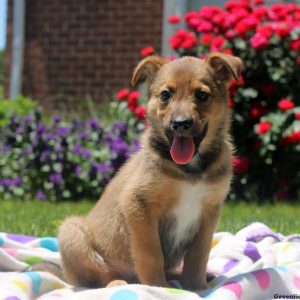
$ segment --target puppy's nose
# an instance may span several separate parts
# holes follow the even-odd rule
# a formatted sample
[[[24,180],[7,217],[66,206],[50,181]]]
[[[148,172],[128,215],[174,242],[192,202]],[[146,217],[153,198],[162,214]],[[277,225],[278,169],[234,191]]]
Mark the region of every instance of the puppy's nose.
[[[175,132],[182,131],[186,131],[192,127],[193,123],[193,119],[189,119],[177,118],[173,120],[172,119],[171,125],[171,129]]]

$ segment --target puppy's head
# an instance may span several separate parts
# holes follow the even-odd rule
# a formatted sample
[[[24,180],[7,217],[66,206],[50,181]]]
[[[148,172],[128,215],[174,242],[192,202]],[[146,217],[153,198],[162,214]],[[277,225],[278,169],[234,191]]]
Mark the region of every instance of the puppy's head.
[[[239,80],[242,67],[242,63],[240,59],[229,55],[218,53],[212,53],[204,60],[193,57],[185,57],[169,62],[158,56],[151,56],[141,61],[136,68],[132,80],[133,85],[140,81],[147,80],[149,85],[148,120],[153,131],[159,141],[161,147],[167,148],[172,158],[175,163],[184,165],[189,163],[197,152],[201,142],[207,135],[212,134],[217,130],[221,130],[222,123],[227,123],[228,108],[227,107],[227,85],[233,79]]]

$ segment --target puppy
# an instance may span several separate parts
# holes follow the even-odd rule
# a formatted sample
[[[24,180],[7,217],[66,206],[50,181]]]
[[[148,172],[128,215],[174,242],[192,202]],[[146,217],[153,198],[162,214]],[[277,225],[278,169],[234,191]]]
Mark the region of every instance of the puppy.
[[[183,270],[181,276],[181,281],[184,288],[192,290],[206,288],[206,268],[213,234],[223,202],[229,190],[232,172],[231,167],[232,147],[229,134],[230,112],[227,106],[227,85],[232,79],[239,80],[242,67],[241,59],[220,53],[212,53],[204,60],[192,57],[185,57],[169,62],[157,56],[147,57],[139,63],[135,70],[132,81],[133,85],[140,81],[147,80],[149,100],[147,110],[147,119],[149,126],[145,131],[141,140],[141,150],[131,157],[107,186],[101,198],[89,214],[83,217],[69,217],[61,225],[58,236],[65,279],[74,285],[92,287],[105,286],[113,282],[133,282],[137,281],[143,284],[161,286],[168,286],[167,277],[183,260]]]

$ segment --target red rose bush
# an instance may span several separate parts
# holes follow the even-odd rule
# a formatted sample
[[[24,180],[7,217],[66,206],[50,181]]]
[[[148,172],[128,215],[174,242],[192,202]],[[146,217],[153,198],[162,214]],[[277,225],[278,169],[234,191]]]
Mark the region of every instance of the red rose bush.
[[[204,5],[197,11],[191,11],[182,16],[170,16],[168,20],[174,27],[174,33],[169,39],[170,47],[180,56],[190,55],[205,58],[206,54],[212,51],[218,51],[238,56],[244,61],[245,69],[239,84],[234,80],[229,87],[229,101],[228,105],[232,111],[233,120],[232,125],[232,132],[237,150],[233,162],[233,168],[236,174],[233,183],[233,191],[231,198],[238,197],[253,199],[254,194],[257,199],[274,198],[281,199],[286,198],[295,199],[300,198],[300,61],[300,6],[295,3],[276,3],[269,6],[265,5],[263,0],[244,0],[234,1],[226,1],[223,8],[212,5]],[[127,107],[136,118],[143,120],[145,113],[145,108],[141,109],[139,102],[130,101],[130,95],[129,91],[124,90],[119,92],[117,98],[122,101],[127,101]],[[142,57],[154,54],[155,50],[148,46],[140,52]],[[184,20],[185,26],[181,28]]]

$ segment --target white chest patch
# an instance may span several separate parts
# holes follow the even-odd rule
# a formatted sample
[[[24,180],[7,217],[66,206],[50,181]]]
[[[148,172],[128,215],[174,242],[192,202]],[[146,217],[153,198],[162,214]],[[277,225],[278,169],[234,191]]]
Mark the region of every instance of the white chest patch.
[[[172,237],[174,247],[178,246],[182,241],[188,239],[190,234],[191,236],[192,239],[195,233],[195,229],[190,231],[193,226],[198,226],[201,215],[202,198],[206,195],[206,186],[203,184],[198,184],[194,185],[186,183],[182,187],[180,196],[177,205],[173,208],[172,213],[176,220],[175,225],[172,229],[170,234]]]

